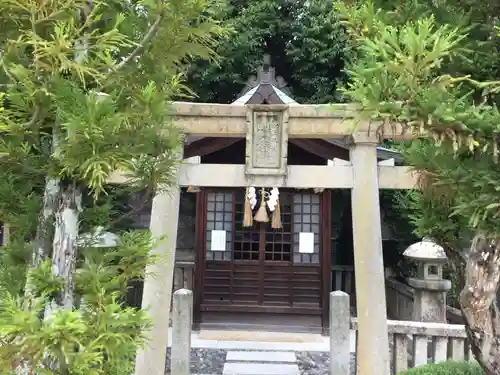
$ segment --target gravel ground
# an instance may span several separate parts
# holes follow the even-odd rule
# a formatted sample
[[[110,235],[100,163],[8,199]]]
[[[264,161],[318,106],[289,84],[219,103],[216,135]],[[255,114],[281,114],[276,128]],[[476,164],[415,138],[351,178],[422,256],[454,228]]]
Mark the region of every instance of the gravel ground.
[[[227,352],[226,350],[216,349],[211,349],[195,348],[191,350],[191,359],[190,372],[193,374],[222,374]],[[170,374],[170,348],[167,349],[166,368],[166,374]]]
[[[227,351],[219,349],[191,349],[191,374],[202,374],[221,375],[225,364]],[[297,359],[297,363],[302,375],[327,375],[329,370],[329,354],[325,352],[296,352]],[[166,375],[170,375],[170,349],[167,352],[166,371]],[[355,358],[353,353],[351,365],[351,373],[355,375]]]
[[[323,352],[296,352],[297,359],[298,361],[298,365],[302,375],[325,375],[329,373],[329,353]],[[355,375],[355,355],[351,354],[351,360],[350,371],[352,375]]]
[[[190,370],[191,374],[200,374],[221,375],[226,361],[227,350],[219,349],[192,348],[191,351],[191,363]],[[302,375],[328,375],[329,371],[329,352],[306,352],[295,352],[297,359],[297,363]],[[168,348],[166,362],[166,374],[170,375],[170,348]],[[355,354],[352,352],[350,371],[352,375],[355,375]]]

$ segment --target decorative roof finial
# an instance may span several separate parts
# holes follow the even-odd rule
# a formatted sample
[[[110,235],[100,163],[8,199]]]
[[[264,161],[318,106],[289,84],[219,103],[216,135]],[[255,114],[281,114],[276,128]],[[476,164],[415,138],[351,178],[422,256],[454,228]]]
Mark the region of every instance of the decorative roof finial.
[[[271,65],[271,58],[269,54],[264,54],[263,57],[263,65],[262,67],[265,72],[269,71],[269,69]]]
[[[271,65],[271,55],[267,53],[263,55],[263,61],[262,65],[258,68],[256,77],[255,75],[250,76],[244,88],[238,97],[241,97],[249,91],[258,86],[262,84],[265,85],[272,85],[286,93],[286,83],[281,76],[276,77],[275,73],[275,69]]]

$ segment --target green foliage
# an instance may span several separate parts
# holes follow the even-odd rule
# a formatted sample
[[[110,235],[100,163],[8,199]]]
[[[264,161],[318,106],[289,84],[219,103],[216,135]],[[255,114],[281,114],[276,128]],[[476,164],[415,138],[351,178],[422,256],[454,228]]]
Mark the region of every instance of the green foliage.
[[[25,277],[26,277],[27,265],[31,256],[31,248],[23,241],[12,241],[7,245],[2,247],[0,253],[0,290],[13,295],[21,294],[24,289]]]
[[[409,219],[418,237],[428,236],[439,239],[441,243],[448,244],[455,248],[466,248],[470,242],[472,235],[471,228],[468,227],[468,220],[466,216],[460,215],[452,215],[454,200],[457,196],[449,185],[436,183],[423,191],[410,191],[399,194],[399,206],[402,211]],[[436,148],[430,140],[416,140],[404,152],[408,163],[419,168],[425,167],[426,172],[433,176],[439,176],[443,167],[446,171],[457,172],[462,171],[459,160],[436,152]],[[449,181],[453,187],[455,181]]]
[[[446,24],[440,25],[433,16],[399,24],[387,24],[382,12],[361,5],[352,9],[344,8],[345,21],[359,46],[358,55],[359,60],[350,67],[351,83],[346,91],[356,101],[360,102],[364,109],[363,116],[383,121],[387,124],[402,124],[407,131],[433,135],[434,141],[418,140],[401,146],[409,164],[424,172],[421,183],[425,195],[413,194],[413,208],[418,208],[422,214],[412,218],[420,234],[433,235],[445,244],[449,242],[456,246],[459,236],[463,246],[470,238],[470,230],[494,233],[498,230],[496,223],[498,213],[496,187],[498,180],[496,162],[498,156],[497,135],[500,116],[496,106],[489,100],[475,101],[475,93],[487,90],[488,96],[497,90],[498,85],[496,81],[481,82],[457,72],[454,76],[443,74],[443,69],[454,59],[462,59],[466,53],[464,47],[469,41],[466,28]],[[359,23],[366,18],[367,13],[377,15],[370,30],[360,30]]]
[[[414,368],[404,372],[399,373],[399,375],[484,375],[485,373],[483,369],[476,363],[462,362],[455,362],[449,361],[436,364],[431,364],[419,367]]]
[[[117,204],[132,192],[145,191],[147,196],[170,186],[182,143],[182,134],[172,121],[170,106],[171,101],[191,94],[185,83],[185,74],[193,60],[217,61],[216,45],[229,34],[217,19],[223,0],[187,0],[115,1],[56,0],[43,2],[32,0],[6,0],[0,2],[0,161],[0,221],[9,223],[11,230],[10,244],[0,251],[0,373],[10,373],[19,365],[39,374],[132,374],[136,349],[144,343],[144,331],[150,325],[145,312],[126,307],[123,303],[129,281],[142,278],[146,265],[156,260],[147,255],[153,244],[148,233],[125,232],[124,210]],[[57,275],[64,273],[49,260],[37,262],[63,246],[51,236],[54,213],[61,212],[65,203],[80,228],[55,222],[69,233],[94,231],[97,226],[122,234],[117,248],[107,250],[67,245],[63,254],[71,261],[76,250],[77,268],[73,278],[77,295],[72,295],[72,284]],[[62,201],[61,194],[44,198],[44,190],[54,184],[64,192],[82,192],[83,198],[81,214],[77,199],[69,204]],[[128,174],[130,182],[125,189],[108,186],[109,177],[119,170]],[[73,308],[58,309],[62,293],[74,299]],[[32,261],[37,265],[29,270],[26,287],[26,267]],[[71,235],[63,242],[74,242]]]
[[[133,365],[137,348],[144,344],[143,332],[150,324],[146,311],[125,307],[123,303],[127,282],[144,276],[145,265],[155,260],[147,256],[150,246],[150,236],[148,232],[125,232],[120,238],[118,247],[104,250],[100,248],[87,248],[83,250],[85,260],[79,269],[76,279],[76,289],[82,301],[78,310],[58,310],[47,319],[40,315],[52,295],[62,288],[62,280],[54,277],[51,273],[51,266],[49,261],[44,262],[31,271],[30,279],[34,289],[31,297],[20,297],[17,289],[12,292],[2,288],[0,307],[0,372],[9,373],[16,364],[27,361],[32,369],[42,374],[106,374],[127,375],[133,372]],[[57,363],[58,371],[49,371],[46,367],[47,361]]]
[[[412,226],[405,212],[400,209],[399,204],[399,192],[396,190],[380,190],[380,201],[384,226],[387,226],[393,237],[390,241],[384,241],[383,247],[384,263],[385,267],[390,267],[394,272],[396,276],[403,277],[411,277],[415,269],[415,264],[402,255],[408,246],[418,241],[418,239],[412,232]]]
[[[225,32],[211,16],[213,7],[218,5],[219,1],[157,1],[138,4],[132,2],[121,7],[120,12],[112,12],[117,3],[102,1],[92,2],[92,10],[82,19],[78,17],[85,1],[33,3],[27,0],[23,2],[7,1],[0,5],[2,20],[13,28],[4,43],[0,63],[4,75],[0,80],[4,82],[4,105],[0,117],[0,127],[3,133],[0,152],[8,163],[19,167],[24,174],[32,172],[43,178],[47,175],[84,184],[96,197],[105,190],[105,182],[112,172],[120,168],[131,173],[136,183],[153,188],[167,184],[171,181],[171,169],[177,158],[175,152],[181,136],[169,122],[168,100],[189,93],[181,78],[187,63],[193,58],[214,58],[215,54],[213,49],[219,36],[224,36]],[[50,146],[50,135],[57,136],[57,150],[53,153]]]
[[[450,73],[462,72],[464,74],[472,74],[478,79],[484,80],[497,79],[500,75],[500,71],[497,57],[500,45],[500,39],[496,31],[498,21],[495,15],[500,11],[498,2],[494,0],[483,2],[479,6],[476,0],[421,0],[417,1],[375,0],[356,2],[354,7],[349,6],[347,2],[336,2],[335,6],[338,13],[343,16],[345,24],[351,37],[355,39],[361,35],[371,35],[387,25],[402,25],[408,22],[414,22],[432,16],[438,25],[450,25],[466,30],[467,34],[462,46],[471,53],[460,57],[453,61],[448,61],[443,68],[443,72]],[[353,54],[349,57],[357,56],[357,48],[348,50]]]
[[[346,79],[343,72],[344,62],[344,53],[347,43],[346,36],[329,2],[318,0],[311,1],[265,0],[233,0],[230,7],[225,13],[226,22],[235,30],[232,37],[216,49],[221,58],[220,64],[216,65],[206,62],[199,62],[189,70],[189,85],[197,96],[196,100],[202,102],[230,103],[238,96],[250,75],[256,74],[258,67],[262,65],[263,55],[268,52],[271,56],[271,64],[276,69],[276,73],[284,78],[293,98],[300,103],[327,103],[341,100],[336,88]]]
[[[89,247],[82,249],[83,258],[81,267],[79,268],[76,276],[77,280],[77,293],[91,297],[94,292],[97,296],[104,287],[109,291],[119,292],[125,294],[127,289],[127,285],[130,280],[140,279],[143,275],[147,265],[157,260],[157,258],[148,254],[152,245],[150,236],[148,231],[129,231],[122,234],[120,240],[120,246],[111,250]]]
[[[400,138],[406,131],[422,138],[396,145],[403,153],[408,164],[419,172],[419,191],[400,196],[401,206],[410,218],[418,235],[432,237],[443,246],[455,277],[455,293],[461,291],[460,304],[467,319],[467,329],[472,330],[477,337],[486,337],[488,329],[480,325],[479,319],[495,319],[496,314],[492,313],[498,279],[491,276],[498,267],[497,257],[489,256],[495,246],[471,247],[471,239],[478,236],[489,239],[497,239],[500,233],[498,228],[499,204],[499,127],[498,94],[500,86],[497,58],[498,32],[495,18],[484,9],[475,9],[469,1],[450,1],[447,16],[443,7],[440,12],[428,12],[437,7],[424,2],[411,1],[416,12],[410,17],[398,17],[397,13],[405,14],[400,5],[390,4],[380,9],[375,2],[357,2],[341,9],[345,24],[357,49],[349,69],[352,79],[345,92],[362,106],[361,119],[377,120],[376,130],[381,137],[389,134]],[[482,338],[472,342],[476,354],[482,350]],[[491,369],[491,365],[479,354],[477,358],[483,367]],[[471,61],[477,58],[476,53],[483,60],[476,70]],[[372,17],[371,28],[363,28],[362,21]],[[491,50],[478,51],[486,46]],[[480,302],[486,306],[479,309]],[[493,351],[499,349],[493,344]]]
[[[30,281],[31,289],[30,294],[34,296],[46,296],[48,299],[55,298],[62,289],[64,280],[57,276],[52,273],[52,262],[49,260],[44,260],[36,267],[29,268],[27,277]]]
[[[17,238],[22,239],[29,239],[35,231],[37,223],[36,219],[41,207],[41,197],[39,193],[43,182],[39,173],[34,174],[29,172],[25,174],[20,171],[20,166],[16,165],[10,165],[6,162],[5,164],[1,164],[0,173],[0,221],[9,223],[11,233]],[[0,141],[0,148],[4,141],[3,137]]]
[[[497,152],[492,141],[497,131],[498,112],[489,99],[498,89],[498,81],[481,81],[486,77],[496,80],[500,72],[494,76],[478,69],[471,70],[471,56],[479,56],[492,64],[497,60],[494,54],[486,58],[484,47],[493,49],[499,43],[495,24],[483,9],[477,10],[450,4],[435,6],[425,2],[411,1],[398,6],[390,3],[379,9],[375,1],[359,3],[352,7],[344,6],[338,7],[350,32],[351,38],[357,46],[357,59],[349,70],[352,81],[347,91],[351,98],[363,104],[370,116],[391,122],[404,124],[408,130],[432,132],[437,141],[450,140],[454,150],[463,147],[473,149],[485,147],[497,157]],[[412,15],[407,10],[413,10]]]

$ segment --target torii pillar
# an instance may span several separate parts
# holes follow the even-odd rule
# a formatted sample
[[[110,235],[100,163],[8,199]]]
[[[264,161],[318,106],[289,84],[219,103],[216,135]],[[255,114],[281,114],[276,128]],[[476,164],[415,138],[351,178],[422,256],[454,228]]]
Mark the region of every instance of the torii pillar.
[[[146,267],[142,300],[142,308],[146,310],[152,322],[152,327],[146,334],[147,341],[145,347],[139,350],[136,356],[135,375],[163,375],[165,371],[166,354],[168,343],[169,321],[173,284],[173,271],[175,264],[175,256],[180,200],[180,188],[177,181],[167,190],[162,190],[155,193],[152,204],[150,226],[151,235],[154,240],[158,241],[151,250],[151,254],[159,257],[155,262]],[[183,159],[183,147],[179,151],[179,158]],[[174,178],[179,178],[177,169],[174,174]]]
[[[379,193],[377,155],[377,140],[375,136],[364,133],[352,134],[351,140],[350,157],[353,170],[353,186],[351,195],[352,203],[353,241],[354,253],[356,294],[358,325],[357,346],[356,354],[358,375],[369,375],[374,374],[381,375],[390,373],[389,351],[384,273]]]

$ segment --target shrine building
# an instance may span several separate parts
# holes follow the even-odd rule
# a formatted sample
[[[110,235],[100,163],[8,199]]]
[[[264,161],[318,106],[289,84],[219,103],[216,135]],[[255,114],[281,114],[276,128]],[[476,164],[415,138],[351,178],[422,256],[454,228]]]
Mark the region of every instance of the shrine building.
[[[152,204],[136,220],[136,227],[150,227],[153,235],[167,237],[154,251],[164,256],[165,261],[150,267],[154,276],[146,276],[143,288],[135,288],[137,304],[148,308],[154,325],[147,348],[138,355],[138,375],[144,375],[163,368],[169,323],[163,319],[172,288],[191,288],[194,294],[193,325],[195,329],[223,328],[321,332],[327,335],[329,327],[329,295],[332,290],[342,290],[351,295],[353,310],[358,316],[358,366],[366,371],[385,373],[388,363],[388,355],[378,353],[380,347],[388,347],[383,248],[396,246],[402,239],[392,232],[385,213],[391,202],[381,202],[379,189],[413,189],[416,184],[416,178],[397,153],[379,146],[381,136],[375,132],[376,124],[357,120],[358,108],[350,104],[324,105],[303,105],[295,102],[287,90],[283,79],[275,76],[274,69],[265,63],[232,104],[173,102],[175,121],[185,132],[186,138],[182,150],[184,161],[177,171],[178,184],[167,193],[157,193]],[[176,268],[173,282],[166,277],[169,262],[175,262]],[[401,139],[402,133],[386,129],[382,137]],[[126,176],[119,173],[111,177],[109,183],[126,183]]]
[[[176,258],[177,264],[174,279],[174,290],[184,286],[195,291],[194,328],[219,329],[223,328],[302,332],[328,332],[328,295],[333,290],[343,290],[351,295],[353,315],[355,311],[355,296],[350,199],[350,189],[301,188],[287,187],[274,188],[278,193],[277,207],[273,207],[273,185],[252,185],[252,176],[248,174],[248,186],[188,186],[181,190]],[[349,147],[342,137],[327,139],[301,138],[289,139],[285,149],[281,150],[265,139],[260,139],[253,147],[254,161],[272,169],[276,166],[275,159],[286,158],[286,166],[349,165]],[[243,137],[199,137],[187,136],[183,156],[191,162],[215,166],[220,164],[245,165],[249,157],[246,151],[248,140]],[[285,91],[282,79],[274,77],[272,68],[266,73],[261,67],[257,79],[250,81],[233,105],[284,105],[299,106]],[[400,154],[378,146],[376,159],[380,162],[400,161]],[[391,244],[401,239],[382,221],[383,241]],[[263,127],[272,126],[273,117],[264,117]],[[245,214],[249,215],[249,203],[252,221],[245,223]],[[281,143],[280,134],[276,131],[274,142]],[[220,176],[216,172],[212,177],[215,185]],[[249,200],[249,189],[256,197]],[[276,225],[276,213],[280,219]],[[385,207],[381,206],[382,218]]]

